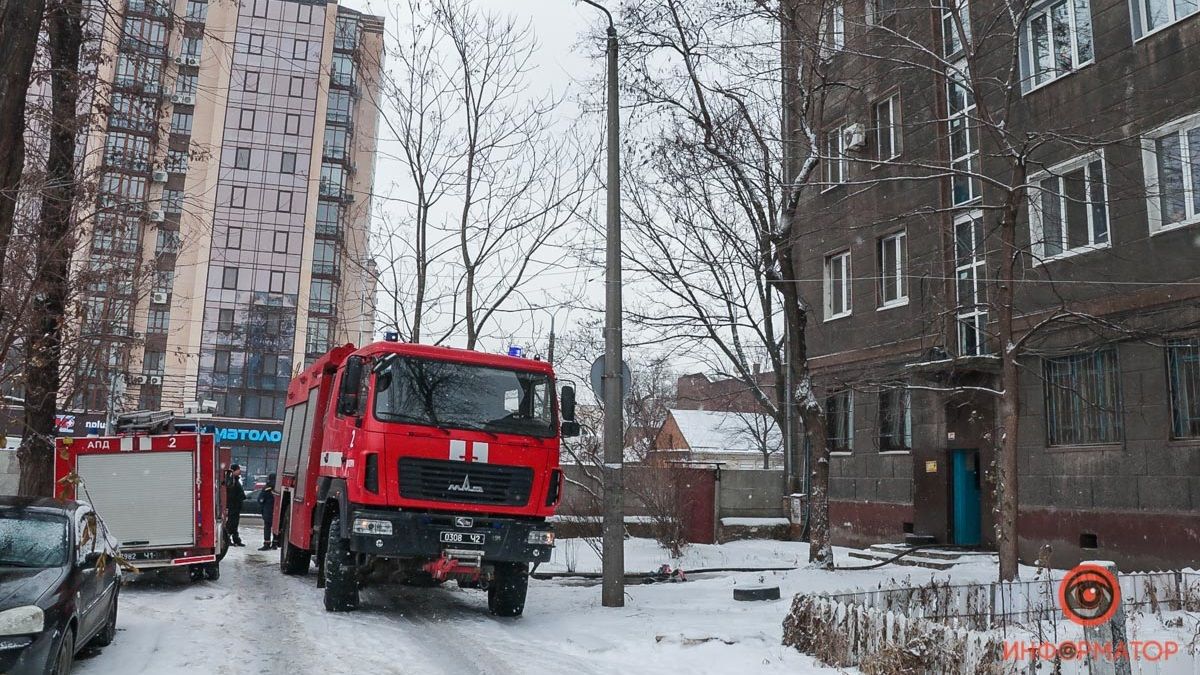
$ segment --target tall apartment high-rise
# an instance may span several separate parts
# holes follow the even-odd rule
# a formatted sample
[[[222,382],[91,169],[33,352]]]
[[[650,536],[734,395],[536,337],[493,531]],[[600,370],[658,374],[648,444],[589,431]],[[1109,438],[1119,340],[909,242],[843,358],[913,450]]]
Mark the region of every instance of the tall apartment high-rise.
[[[86,415],[116,408],[184,410],[207,401],[237,460],[250,463],[252,473],[273,466],[290,375],[336,343],[369,341],[373,332],[374,288],[368,241],[378,111],[376,107],[383,42],[383,19],[338,6],[336,0],[241,0],[234,2],[195,0],[109,0],[102,22],[112,58],[100,60],[97,100],[108,98],[106,123],[87,144],[97,149],[100,215],[76,265],[111,265],[122,256],[154,268],[147,292],[113,292],[112,284],[85,298],[84,322],[103,323],[103,330],[82,332],[104,343],[93,367],[82,369],[65,410]]]

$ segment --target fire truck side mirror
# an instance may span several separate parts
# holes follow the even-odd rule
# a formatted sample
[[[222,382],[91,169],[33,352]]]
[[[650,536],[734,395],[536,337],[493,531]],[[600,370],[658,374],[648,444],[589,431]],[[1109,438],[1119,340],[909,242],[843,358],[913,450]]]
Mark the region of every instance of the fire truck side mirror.
[[[574,422],[576,417],[576,400],[574,386],[566,385],[561,388],[560,400],[562,416],[564,421]]]
[[[358,416],[360,406],[359,396],[363,375],[363,359],[358,356],[352,356],[347,359],[340,384],[338,398],[337,409],[338,415]]]

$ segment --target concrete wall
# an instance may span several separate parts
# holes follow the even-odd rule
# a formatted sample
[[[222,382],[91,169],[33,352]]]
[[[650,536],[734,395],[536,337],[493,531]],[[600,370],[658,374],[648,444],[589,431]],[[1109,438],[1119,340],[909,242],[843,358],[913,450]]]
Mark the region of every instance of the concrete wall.
[[[782,499],[784,492],[784,479],[782,471],[752,470],[721,470],[719,478],[718,517],[786,517],[786,512]],[[558,510],[559,515],[600,515],[600,505],[588,490],[600,494],[599,486],[587,474],[599,475],[598,469],[576,465],[568,465],[563,467],[567,479],[562,502]],[[625,513],[630,516],[647,515],[648,509],[637,498],[633,491],[626,491]],[[634,465],[626,468],[626,484],[631,485],[643,478],[648,468]]]

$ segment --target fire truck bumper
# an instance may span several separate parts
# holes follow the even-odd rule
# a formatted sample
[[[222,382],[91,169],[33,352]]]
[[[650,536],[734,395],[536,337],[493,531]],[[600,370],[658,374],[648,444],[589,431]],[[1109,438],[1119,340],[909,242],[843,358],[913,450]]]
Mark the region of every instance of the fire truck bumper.
[[[359,553],[398,558],[438,558],[449,550],[451,555],[468,551],[481,551],[484,560],[511,562],[544,562],[549,560],[553,545],[553,530],[548,523],[517,519],[468,515],[416,513],[356,510],[352,514],[350,535],[351,549]]]

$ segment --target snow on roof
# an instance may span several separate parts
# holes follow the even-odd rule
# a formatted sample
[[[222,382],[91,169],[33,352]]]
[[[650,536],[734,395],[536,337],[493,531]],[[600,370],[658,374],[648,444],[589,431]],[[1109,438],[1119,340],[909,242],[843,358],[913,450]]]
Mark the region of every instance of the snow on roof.
[[[764,442],[771,450],[782,449],[782,436],[772,417],[764,414],[756,413],[671,409],[670,413],[688,446],[692,451],[761,452]]]

